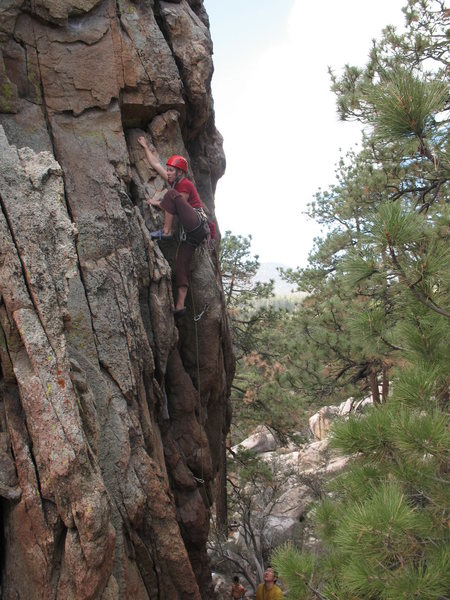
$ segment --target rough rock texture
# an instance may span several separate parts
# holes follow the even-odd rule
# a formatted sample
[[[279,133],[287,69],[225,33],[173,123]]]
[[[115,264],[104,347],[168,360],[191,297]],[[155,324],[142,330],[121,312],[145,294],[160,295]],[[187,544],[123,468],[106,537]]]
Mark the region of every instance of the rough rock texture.
[[[289,541],[295,534],[295,525],[303,520],[312,502],[321,495],[317,493],[323,486],[323,481],[333,476],[347,465],[350,459],[329,448],[328,436],[332,422],[338,419],[345,419],[351,414],[363,414],[365,409],[373,405],[372,396],[358,402],[351,398],[337,406],[329,406],[323,407],[309,419],[309,426],[312,437],[308,442],[300,445],[291,443],[286,447],[280,446],[274,436],[264,426],[257,427],[251,435],[232,448],[236,452],[239,447],[253,450],[272,467],[273,472],[279,477],[282,482],[277,500],[273,505],[268,524],[272,534],[276,529],[280,534],[282,542]],[[238,529],[232,534],[236,539],[241,535]]]
[[[4,0],[0,5],[0,598],[19,600],[210,599],[214,596],[205,545],[216,476],[230,416],[228,396],[234,365],[215,249],[201,248],[195,254],[186,318],[176,327],[173,319],[172,270],[177,248],[176,242],[153,243],[148,231],[161,223],[161,214],[143,202],[146,196],[165,189],[163,181],[149,168],[137,139],[143,133],[165,161],[172,152],[188,156],[193,179],[213,221],[215,184],[225,169],[221,135],[215,129],[211,95],[212,49],[206,12],[200,0],[161,2],[150,0]]]
[[[278,443],[273,433],[268,427],[262,425],[257,427],[251,435],[241,442],[233,447],[232,448],[232,452],[237,452],[239,448],[250,450],[257,453],[264,453],[273,451],[278,447]]]
[[[352,397],[342,403],[338,406],[324,406],[316,413],[309,418],[309,428],[314,437],[318,440],[322,440],[326,439],[332,425],[333,421],[340,417],[348,416],[351,412],[355,413],[359,413],[367,406],[373,404],[373,400],[372,395],[362,400],[356,402]]]

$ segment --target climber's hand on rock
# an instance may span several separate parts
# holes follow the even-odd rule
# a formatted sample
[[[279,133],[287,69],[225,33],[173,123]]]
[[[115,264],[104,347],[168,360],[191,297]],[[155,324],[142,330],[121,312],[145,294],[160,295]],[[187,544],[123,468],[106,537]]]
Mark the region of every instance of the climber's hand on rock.
[[[142,147],[147,148],[148,148],[147,142],[144,136],[139,136],[137,139],[138,142]]]

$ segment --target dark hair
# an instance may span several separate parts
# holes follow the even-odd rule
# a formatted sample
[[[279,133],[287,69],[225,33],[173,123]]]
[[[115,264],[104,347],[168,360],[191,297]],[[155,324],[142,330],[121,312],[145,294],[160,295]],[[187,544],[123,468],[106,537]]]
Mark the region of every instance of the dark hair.
[[[233,579],[234,582],[237,583],[239,582],[239,578],[238,576],[234,576]]]

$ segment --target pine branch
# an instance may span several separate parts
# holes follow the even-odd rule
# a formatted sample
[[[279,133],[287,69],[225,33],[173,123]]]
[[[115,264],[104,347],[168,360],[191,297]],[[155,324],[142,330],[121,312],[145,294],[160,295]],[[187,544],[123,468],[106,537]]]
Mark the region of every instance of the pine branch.
[[[438,179],[433,181],[430,185],[426,186],[421,186],[415,185],[411,186],[401,189],[395,188],[396,192],[391,195],[391,200],[395,201],[407,194],[419,193],[420,197],[420,201],[424,202],[425,196],[435,190],[438,192],[443,183],[445,183],[446,179]],[[434,196],[438,195],[435,192]]]
[[[393,350],[400,351],[404,351],[404,348],[395,345],[390,342],[380,335],[380,339],[390,348]]]
[[[310,584],[310,582],[313,578],[314,573],[311,574],[311,576],[310,581],[307,581],[305,576],[302,573],[296,572],[296,575],[301,579],[302,579],[305,584],[312,593],[320,600],[330,600]]]
[[[246,392],[247,391],[233,384],[231,385],[231,389],[235,390],[245,395]]]
[[[417,299],[423,304],[432,310],[443,316],[450,318],[450,313],[445,310],[437,305],[428,297],[423,293],[421,289],[417,287],[416,283],[410,282],[404,270],[399,261],[394,249],[390,244],[388,239],[388,244],[390,253],[393,263],[397,270],[400,278],[403,282],[410,290]]]

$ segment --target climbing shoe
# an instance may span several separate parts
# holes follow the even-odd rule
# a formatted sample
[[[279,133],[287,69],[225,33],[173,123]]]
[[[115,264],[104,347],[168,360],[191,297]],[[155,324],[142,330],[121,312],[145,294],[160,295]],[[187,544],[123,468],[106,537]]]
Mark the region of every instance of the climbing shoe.
[[[174,310],[174,316],[175,320],[177,320],[185,315],[186,311],[186,309],[184,306],[183,308],[176,310]]]
[[[173,234],[165,234],[161,228],[160,230],[154,231],[150,233],[150,235],[151,239],[156,240],[169,240],[173,238]]]

